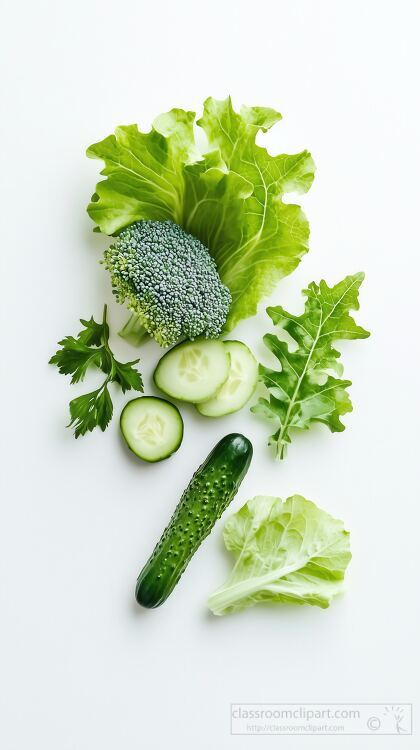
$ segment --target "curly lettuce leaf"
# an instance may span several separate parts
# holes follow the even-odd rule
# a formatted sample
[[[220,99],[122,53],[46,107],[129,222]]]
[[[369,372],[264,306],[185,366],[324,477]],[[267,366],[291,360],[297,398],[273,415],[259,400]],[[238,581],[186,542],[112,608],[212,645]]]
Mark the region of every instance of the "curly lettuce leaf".
[[[343,579],[351,556],[348,532],[344,530],[343,523],[301,496],[295,495],[282,502],[281,498],[260,496],[249,501],[227,521],[224,530],[225,545],[236,557],[235,565],[226,583],[210,596],[208,606],[215,615],[224,615],[263,602],[306,604],[327,608],[332,599],[344,589]]]
[[[128,225],[140,219],[159,220],[170,219],[178,223],[182,223],[184,196],[184,183],[183,170],[186,165],[200,157],[194,141],[193,125],[196,113],[174,109],[155,119],[150,133],[141,133],[136,125],[116,127],[115,133],[88,148],[87,155],[104,161],[105,166],[101,173],[106,179],[98,183],[87,210],[100,231],[109,235],[115,234]]]
[[[269,399],[261,398],[251,410],[271,420],[277,428],[269,440],[269,445],[274,445],[279,459],[284,458],[287,446],[291,441],[291,429],[309,429],[312,422],[322,422],[334,433],[345,429],[340,417],[353,409],[347,390],[352,382],[330,375],[331,370],[340,376],[344,368],[339,361],[340,353],[332,346],[335,341],[341,339],[365,339],[370,333],[356,324],[348,310],[359,310],[358,293],[364,277],[362,272],[346,278],[331,288],[323,281],[318,285],[313,281],[303,293],[307,296],[304,313],[299,316],[292,315],[279,306],[267,308],[267,312],[275,325],[284,329],[296,343],[296,348],[292,351],[287,343],[273,334],[264,335],[264,342],[281,364],[281,370],[277,371],[260,365],[260,379],[270,393]]]
[[[281,119],[281,115],[272,109],[259,107],[242,107],[239,114],[234,111],[230,97],[221,101],[210,98],[205,101],[203,117],[196,123],[203,129],[208,141],[208,152],[203,155],[196,145],[193,126],[195,114],[176,109],[158,117],[149,133],[141,133],[135,125],[117,127],[115,134],[89,147],[87,156],[104,160],[105,166],[101,173],[106,179],[99,183],[87,210],[99,230],[107,234],[114,234],[135,221],[142,219],[162,220],[171,219],[202,241],[209,249],[216,261],[222,281],[230,288],[233,300],[226,328],[231,330],[240,319],[255,314],[259,300],[271,292],[280,279],[293,271],[308,248],[309,225],[299,205],[283,203],[283,196],[290,192],[303,193],[310,189],[314,176],[314,164],[307,150],[294,155],[271,155],[255,142],[259,131],[265,132]]]

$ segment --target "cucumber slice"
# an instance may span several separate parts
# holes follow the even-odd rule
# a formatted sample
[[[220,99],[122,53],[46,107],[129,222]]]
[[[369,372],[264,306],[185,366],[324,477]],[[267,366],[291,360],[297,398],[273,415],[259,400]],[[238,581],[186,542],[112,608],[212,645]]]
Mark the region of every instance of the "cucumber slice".
[[[125,441],[132,452],[141,459],[148,462],[156,462],[167,458],[179,448],[183,438],[183,421],[180,413],[176,406],[163,399],[155,397],[143,396],[129,401],[123,409],[120,419],[120,428]]]
[[[227,379],[230,366],[230,359],[228,350],[220,340],[205,340],[201,339],[182,343],[174,347],[160,359],[154,373],[154,382],[159,389],[173,398],[188,402],[197,403],[210,399],[219,389]]]
[[[210,417],[217,417],[236,412],[244,406],[251,396],[255,389],[258,376],[258,364],[250,349],[243,343],[239,341],[226,341],[222,343],[229,353],[231,362],[228,378],[216,394],[208,401],[198,404],[196,408],[202,415]]]

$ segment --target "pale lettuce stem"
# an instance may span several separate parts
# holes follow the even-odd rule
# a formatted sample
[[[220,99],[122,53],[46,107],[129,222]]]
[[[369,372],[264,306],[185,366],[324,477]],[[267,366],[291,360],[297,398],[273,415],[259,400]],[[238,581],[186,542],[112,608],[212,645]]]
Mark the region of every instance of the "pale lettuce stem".
[[[292,564],[281,569],[277,569],[270,571],[266,574],[249,579],[236,581],[231,578],[225,585],[211,595],[208,600],[208,607],[216,614],[221,613],[231,606],[242,599],[255,593],[285,576],[297,569],[296,564]]]
[[[133,312],[123,328],[119,331],[119,335],[129,343],[134,346],[140,346],[149,335],[146,329],[142,324],[138,315]]]
[[[208,600],[208,605],[211,611],[217,614],[224,612],[228,608],[233,605],[239,600],[252,593],[252,586],[247,582],[238,584],[235,586],[226,586],[213,593]]]

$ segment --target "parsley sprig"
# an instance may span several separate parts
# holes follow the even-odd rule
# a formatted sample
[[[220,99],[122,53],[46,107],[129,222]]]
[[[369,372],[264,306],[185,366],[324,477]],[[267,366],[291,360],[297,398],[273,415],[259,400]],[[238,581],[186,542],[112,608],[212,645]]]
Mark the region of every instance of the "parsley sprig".
[[[74,428],[75,439],[98,426],[103,432],[108,425],[113,415],[113,405],[108,386],[113,382],[119,385],[123,393],[131,389],[143,392],[143,382],[140,374],[134,367],[140,360],[123,363],[116,360],[109,345],[109,327],[107,321],[107,305],[104,305],[102,322],[98,323],[92,317],[88,320],[80,319],[84,329],[78,333],[77,337],[67,336],[58,342],[61,348],[51,358],[49,363],[57,366],[61,374],[71,374],[71,384],[83,381],[89,367],[95,366],[107,376],[97,389],[91,392],[75,398],[69,404],[71,420],[68,426]]]

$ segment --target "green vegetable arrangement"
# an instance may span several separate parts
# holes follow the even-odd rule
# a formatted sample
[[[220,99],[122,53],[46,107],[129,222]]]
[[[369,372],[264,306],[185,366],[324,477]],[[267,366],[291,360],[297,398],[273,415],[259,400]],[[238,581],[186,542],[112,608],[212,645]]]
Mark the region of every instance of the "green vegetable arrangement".
[[[86,154],[105,163],[87,210],[98,231],[112,237],[101,261],[109,272],[115,298],[130,309],[131,317],[119,334],[135,347],[150,337],[167,350],[154,367],[153,383],[165,396],[146,395],[129,400],[121,411],[120,428],[125,445],[141,462],[156,463],[174,456],[184,438],[184,420],[174,400],[191,405],[204,420],[236,413],[249,402],[259,383],[267,394],[251,406],[251,411],[270,420],[275,429],[268,442],[282,460],[296,430],[308,430],[315,421],[326,424],[333,433],[345,429],[340,418],[352,409],[339,353],[334,347],[337,340],[368,338],[369,332],[357,325],[349,311],[359,309],[358,295],[364,274],[349,276],[330,288],[325,281],[308,285],[304,312],[296,317],[280,306],[266,308],[277,332],[264,335],[264,343],[280,364],[276,370],[259,363],[245,342],[224,338],[240,320],[256,314],[258,303],[274,289],[279,280],[294,270],[308,249],[309,224],[299,205],[283,201],[287,193],[306,193],[314,179],[314,165],[309,152],[273,156],[255,140],[282,118],[271,108],[243,107],[236,113],[229,97],[221,102],[210,97],[205,101],[203,115],[197,121],[195,113],[176,108],[156,118],[150,132],[142,133],[136,125],[119,126],[114,134],[89,147]],[[276,497],[261,496],[249,501],[227,521],[224,533],[225,545],[237,558],[228,581],[209,598],[209,608],[218,616],[262,602],[309,604],[326,608],[343,589],[343,580],[350,558],[349,535],[341,522],[297,494],[284,501]],[[161,538],[137,579],[136,598],[142,607],[157,608],[168,598],[197,549],[234,497],[250,465],[253,450],[249,439],[234,432],[222,438],[193,476]],[[136,367],[139,359],[120,364],[110,349],[106,304],[101,323],[82,319],[83,330],[76,337],[66,336],[50,362],[77,384],[91,367],[105,375],[97,390],[70,400],[70,422],[76,438],[98,427],[104,432],[112,417],[111,383],[125,392],[131,389],[143,392],[143,381]],[[197,126],[207,142],[203,149],[198,147]]]
[[[97,184],[88,212],[100,231],[113,236],[139,220],[165,221],[170,220],[201,241],[215,260],[221,280],[230,290],[232,301],[226,326],[228,332],[242,319],[255,314],[259,300],[270,293],[280,279],[292,272],[308,249],[309,224],[300,206],[282,201],[286,193],[307,193],[314,178],[314,163],[307,150],[293,155],[282,154],[273,156],[255,142],[259,131],[265,132],[282,118],[274,109],[259,107],[242,107],[240,113],[235,112],[230,98],[218,101],[210,97],[205,101],[203,115],[197,122],[208,140],[204,155],[197,145],[194,131],[195,113],[174,109],[156,118],[149,133],[141,133],[136,125],[119,126],[112,135],[88,148],[87,155],[104,161],[103,180]]]

